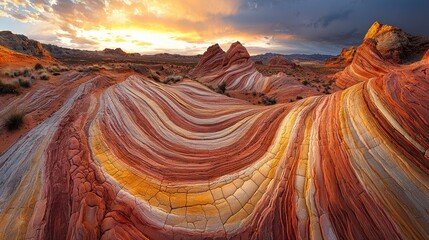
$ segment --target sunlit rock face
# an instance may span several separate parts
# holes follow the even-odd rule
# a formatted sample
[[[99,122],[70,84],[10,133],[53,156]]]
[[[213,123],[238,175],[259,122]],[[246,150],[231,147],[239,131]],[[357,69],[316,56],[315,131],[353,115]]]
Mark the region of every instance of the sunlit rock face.
[[[364,40],[371,39],[375,39],[377,43],[377,48],[384,58],[388,59],[397,63],[402,63],[413,62],[420,59],[429,47],[429,38],[425,37],[418,36],[414,36],[405,32],[401,29],[396,27],[383,24],[375,22],[370,28],[365,36]]]
[[[328,66],[340,67],[344,67],[350,65],[353,59],[356,52],[356,48],[353,46],[348,49],[344,47],[339,55],[339,56],[332,58],[329,59],[324,63]]]
[[[23,136],[0,157],[0,239],[282,239],[429,239],[429,135],[429,64],[426,60],[414,64],[387,69],[385,74],[362,81],[345,90],[330,95],[309,97],[294,103],[258,106],[213,92],[196,81],[185,80],[173,85],[158,83],[139,76],[132,76],[118,83],[103,75],[89,79],[73,90],[54,114]],[[21,106],[30,112],[49,106],[56,97],[65,93],[52,89],[20,96],[11,105]],[[228,68],[249,64],[241,50],[239,55]],[[241,82],[244,77],[238,71],[224,80]],[[0,110],[1,115],[10,110],[9,106]],[[70,76],[69,81],[78,81],[76,76]],[[217,49],[214,58],[223,53]],[[208,58],[206,62],[222,62]],[[372,64],[373,55],[365,64]]]
[[[264,76],[258,72],[245,47],[239,42],[235,42],[230,47],[226,53],[217,44],[208,48],[200,60],[197,66],[190,73],[196,80],[206,85],[217,86],[223,83],[226,83],[226,89],[246,92],[250,93],[255,92],[277,97],[277,102],[287,102],[299,95],[304,97],[318,95],[322,94],[314,88],[306,86],[295,80],[290,78],[285,74],[281,72],[277,74],[269,76]]]
[[[352,62],[352,63],[343,70],[335,74],[333,78],[337,86],[344,89],[353,85],[359,82],[365,81],[373,77],[377,77],[385,75],[388,72],[397,69],[399,65],[385,59],[377,49],[377,42],[372,39],[367,39],[357,50]]]
[[[48,61],[53,61],[55,60],[48,51],[44,48],[40,42],[34,40],[28,39],[25,35],[14,34],[9,31],[0,31],[0,45],[14,51]]]
[[[424,60],[429,59],[429,49],[423,57],[422,60]]]

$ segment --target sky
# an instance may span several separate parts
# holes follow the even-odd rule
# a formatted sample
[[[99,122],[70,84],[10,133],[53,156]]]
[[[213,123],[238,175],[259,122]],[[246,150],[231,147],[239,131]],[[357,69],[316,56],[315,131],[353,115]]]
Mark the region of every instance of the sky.
[[[368,28],[376,21],[395,26],[415,35],[429,36],[429,0],[256,0],[252,1],[236,0],[60,0],[0,0],[0,30],[9,30],[18,34],[22,34],[39,41],[64,47],[93,50],[119,47],[126,51],[147,54],[167,52],[187,55],[202,54],[208,46],[218,42],[226,51],[232,42],[240,41],[252,55],[269,52],[288,54],[300,53],[309,54],[317,53],[337,55],[342,48],[360,44]]]

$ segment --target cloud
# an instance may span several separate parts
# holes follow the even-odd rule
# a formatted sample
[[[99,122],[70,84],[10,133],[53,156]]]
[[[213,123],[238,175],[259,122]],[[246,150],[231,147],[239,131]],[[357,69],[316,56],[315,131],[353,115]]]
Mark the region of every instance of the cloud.
[[[8,0],[0,3],[0,16],[27,23],[34,27],[29,34],[36,39],[49,39],[49,42],[68,47],[91,49],[101,49],[105,47],[118,47],[135,52],[176,51],[191,53],[202,51],[212,43],[226,44],[238,40],[246,44],[253,52],[270,51],[278,51],[283,53],[304,52],[337,53],[342,47],[359,44],[370,25],[376,20],[403,28],[411,33],[421,35],[429,35],[429,18],[426,12],[429,7],[429,1],[419,0],[404,1],[400,0],[340,0],[238,0],[234,1],[224,0],[203,1],[197,0],[78,0]]]
[[[321,26],[324,28],[328,27],[332,22],[337,21],[343,21],[347,19],[352,12],[352,9],[348,9],[343,11],[331,13],[318,19],[314,24],[313,22],[314,27],[317,28],[320,26]]]

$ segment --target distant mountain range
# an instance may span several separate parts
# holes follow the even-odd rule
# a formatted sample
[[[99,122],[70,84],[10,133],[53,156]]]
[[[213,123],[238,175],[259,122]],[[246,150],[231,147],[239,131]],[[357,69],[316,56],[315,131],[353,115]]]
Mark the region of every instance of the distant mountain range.
[[[330,58],[334,57],[334,55],[311,54],[286,54],[268,53],[264,53],[266,54],[255,55],[251,57],[252,60],[257,61],[261,61],[265,64],[269,59],[274,57],[279,56],[286,58],[286,59],[291,61],[296,60],[310,60],[325,61]]]
[[[96,61],[129,62],[166,62],[188,64],[196,64],[202,55],[186,56],[182,55],[165,53],[150,55],[142,55],[138,53],[127,53],[120,48],[112,49],[107,48],[101,51],[95,51],[65,48],[50,44],[44,44],[34,40],[30,39],[24,35],[19,34],[15,34],[9,31],[0,31],[0,45],[1,45],[13,51],[35,57],[42,60],[52,60],[56,59],[62,62],[69,63],[98,62]],[[303,54],[293,54],[285,55],[273,53],[266,53],[260,55],[252,56],[251,59],[255,61],[261,61],[265,63],[271,58],[275,56],[282,56],[289,60],[317,60],[324,61],[334,56],[329,55],[313,54],[309,55]]]

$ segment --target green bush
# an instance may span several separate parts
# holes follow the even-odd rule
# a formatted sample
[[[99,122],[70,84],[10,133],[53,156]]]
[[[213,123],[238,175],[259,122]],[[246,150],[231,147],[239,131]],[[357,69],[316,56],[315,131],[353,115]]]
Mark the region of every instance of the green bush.
[[[299,100],[299,99],[303,99],[303,97],[301,96],[297,96],[296,99]]]
[[[23,122],[24,115],[22,112],[19,112],[11,114],[7,119],[6,118],[5,125],[6,129],[9,131],[17,130],[18,129],[23,125],[24,121]]]
[[[7,94],[19,94],[19,86],[15,84],[10,84],[4,83],[0,81],[0,95]]]
[[[307,85],[311,83],[310,82],[306,80],[304,82],[303,80],[303,85]]]
[[[39,63],[37,63],[34,67],[35,70],[40,70],[44,68],[43,65],[42,65]]]

